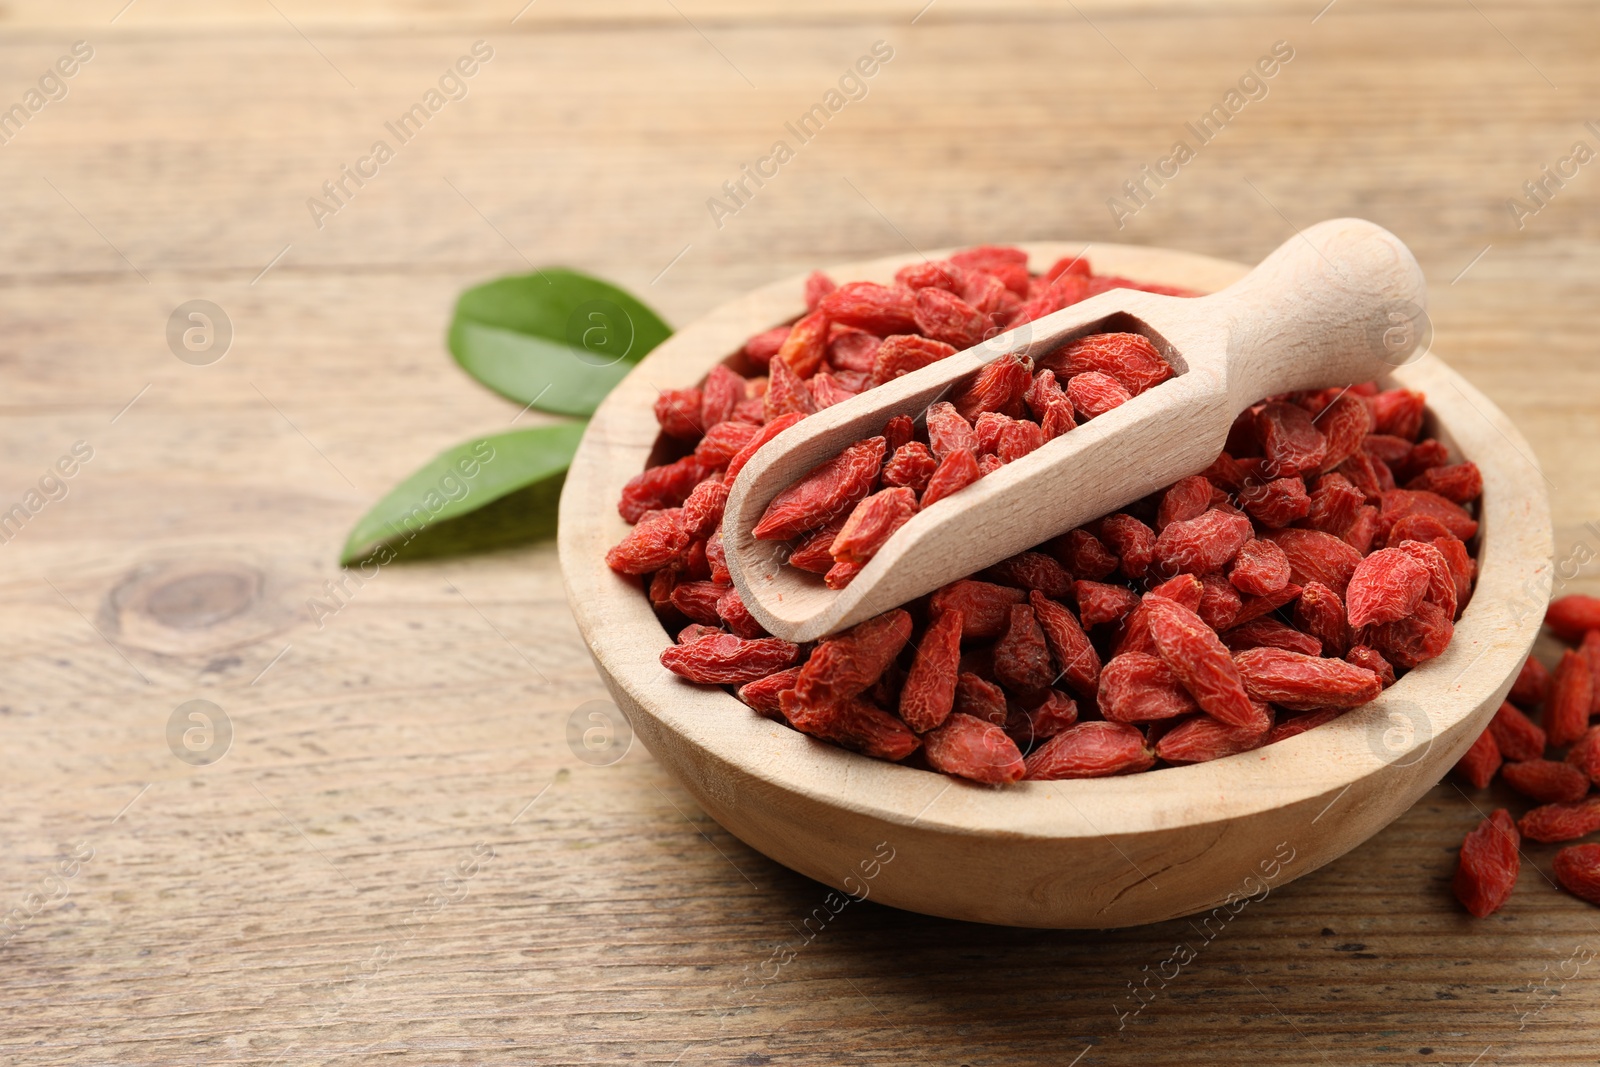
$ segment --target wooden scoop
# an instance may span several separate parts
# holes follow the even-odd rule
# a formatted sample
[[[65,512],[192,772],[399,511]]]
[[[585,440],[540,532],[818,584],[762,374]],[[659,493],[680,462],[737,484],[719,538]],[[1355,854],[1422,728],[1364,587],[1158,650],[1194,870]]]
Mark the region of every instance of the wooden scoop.
[[[1363,219],[1336,219],[1317,224],[1284,243],[1242,280],[1214,295],[1188,299],[1120,289],[1100,294],[807,417],[763,448],[738,476],[726,505],[723,536],[729,570],[747,608],[772,634],[801,643],[850,626],[1008,558],[1207,467],[1220,453],[1237,413],[1269,394],[1354,384],[1380,377],[1413,357],[1424,322],[1425,282],[1413,255],[1393,234]],[[890,417],[921,415],[992,360],[1012,351],[1038,359],[1079,336],[1108,331],[1141,333],[1150,338],[1176,372],[1174,377],[1060,436],[914,516],[893,535],[847,587],[834,592],[816,575],[785,565],[789,543],[756,540],[751,532],[774,496],[852,443],[879,434]]]

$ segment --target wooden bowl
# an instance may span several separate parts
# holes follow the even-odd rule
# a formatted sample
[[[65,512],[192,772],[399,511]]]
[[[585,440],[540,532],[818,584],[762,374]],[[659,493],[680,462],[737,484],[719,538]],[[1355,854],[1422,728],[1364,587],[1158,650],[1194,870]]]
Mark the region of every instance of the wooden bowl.
[[[603,556],[628,530],[615,507],[623,483],[643,469],[658,439],[651,407],[661,389],[694,385],[753,334],[803,314],[801,276],[773,284],[720,307],[659,346],[610,394],[591,421],[566,482],[558,518],[560,559],[570,605],[604,679],[638,736],[706,811],[738,838],[778,862],[842,892],[919,912],[965,920],[1030,927],[1107,928],[1155,922],[1218,908],[1218,923],[1243,904],[1340,856],[1399,816],[1450,769],[1498,708],[1536,635],[1551,585],[1552,531],[1543,480],[1521,435],[1491,402],[1431,354],[1394,370],[1392,382],[1427,393],[1432,433],[1483,470],[1477,585],[1445,654],[1409,672],[1378,699],[1317,729],[1258,750],[1215,761],[1121,777],[986,787],[848,752],[758,716],[725,690],[682,682],[658,663],[671,641],[635,580],[610,571]],[[1176,251],[1098,244],[1087,249],[1096,272],[1205,291],[1220,289],[1246,273],[1242,265]],[[901,256],[830,268],[835,279],[890,281],[896,269],[921,257]],[[1026,244],[1034,270],[1086,249],[1081,244]]]

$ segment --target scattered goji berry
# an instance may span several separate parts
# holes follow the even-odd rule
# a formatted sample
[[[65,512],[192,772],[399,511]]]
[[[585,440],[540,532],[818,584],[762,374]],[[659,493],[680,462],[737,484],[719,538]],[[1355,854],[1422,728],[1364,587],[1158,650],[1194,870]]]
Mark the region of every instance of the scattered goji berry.
[[[1453,769],[1477,789],[1485,788],[1501,768],[1503,760],[1492,732],[1486,728],[1477,738],[1457,762]]]
[[[893,487],[865,497],[856,504],[830,547],[835,561],[858,564],[867,563],[899,527],[911,519],[918,511],[917,495],[909,488]]]
[[[978,480],[982,473],[973,451],[968,448],[946,453],[939,461],[921,495],[921,507],[927,508]]]
[[[1578,768],[1564,762],[1536,758],[1518,762],[1510,761],[1503,763],[1499,776],[1515,790],[1541,803],[1573,803],[1583,798],[1588,792],[1591,784],[1586,774]]]
[[[661,663],[674,673],[692,682],[704,684],[742,685],[791,666],[799,656],[799,646],[777,638],[744,639],[731,634],[718,632],[707,634],[687,643],[671,646],[661,653]]]
[[[1545,622],[1558,637],[1570,642],[1581,641],[1589,630],[1600,629],[1600,598],[1582,594],[1569,594],[1552,600],[1546,609]]]
[[[1600,905],[1600,844],[1587,844],[1564,848],[1557,853],[1553,862],[1553,872],[1558,883],[1570,893],[1590,903]]]
[[[1031,780],[1053,780],[1100,777],[1146,770],[1154,765],[1155,755],[1146,745],[1144,735],[1134,726],[1124,723],[1093,721],[1077,723],[1053,737],[1025,758],[1025,778]]]
[[[1016,744],[1001,727],[987,721],[958,712],[950,715],[944,723],[923,736],[924,755],[934,769],[985,784],[1003,785],[1021,780],[1025,770],[1023,758]]]
[[[1466,837],[1461,848],[1453,884],[1455,896],[1470,913],[1479,918],[1486,917],[1502,906],[1511,894],[1520,866],[1519,846],[1520,838],[1515,824],[1507,810],[1498,809]]]
[[[1086,697],[1095,695],[1102,671],[1100,657],[1078,620],[1068,609],[1036,589],[1028,594],[1029,603],[1042,630],[1061,676],[1076,692]]]
[[[1600,829],[1600,797],[1593,797],[1574,803],[1547,804],[1532,809],[1523,816],[1519,823],[1522,834],[1533,841],[1548,843],[1579,839]]]
[[[1552,679],[1543,717],[1550,746],[1564,747],[1577,740],[1587,728],[1593,697],[1593,675],[1587,658],[1574,650],[1564,650]]]

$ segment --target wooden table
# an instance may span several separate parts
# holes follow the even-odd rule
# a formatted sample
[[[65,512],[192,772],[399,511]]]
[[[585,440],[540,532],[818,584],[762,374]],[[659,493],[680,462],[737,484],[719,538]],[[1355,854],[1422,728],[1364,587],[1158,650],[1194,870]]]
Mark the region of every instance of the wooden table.
[[[0,1042],[5,1063],[711,1063],[734,1064],[1595,1063],[1600,913],[1554,889],[1544,848],[1502,914],[1472,921],[1447,891],[1459,838],[1500,795],[1469,798],[1448,781],[1366,846],[1246,908],[1210,942],[1185,921],[1097,935],[983,928],[855,904],[808,943],[798,926],[824,894],[711,824],[643,750],[592,768],[566,744],[573,709],[604,695],[566,610],[550,543],[387,568],[314,620],[346,530],[377,497],[437,449],[479,432],[537,422],[458,373],[440,343],[455,293],[476,279],[561,262],[615,278],[681,324],[730,295],[808,265],[992,238],[1077,238],[1167,245],[1252,261],[1309,221],[1359,213],[1403,235],[1432,279],[1435,349],[1507,410],[1533,442],[1554,502],[1558,559],[1580,562],[1600,551],[1600,364],[1593,355],[1600,167],[1581,167],[1534,212],[1522,189],[1582,141],[1596,148],[1598,12],[1580,5],[1428,2],[1099,3],[822,0],[804,6],[712,0],[382,2],[135,0],[11,0],[0,13],[0,106],[16,101],[82,39],[94,54],[1,150],[1,512],[26,497],[77,441],[92,451],[0,548],[4,569],[2,906],[7,909]],[[895,53],[854,100],[719,228],[706,205],[880,39]],[[480,39],[494,56],[319,229],[307,205]],[[1117,223],[1108,204],[1281,39],[1295,54],[1189,163]],[[196,298],[221,306],[234,331],[226,356],[203,366],[175,359],[165,333],[174,308]],[[191,767],[168,746],[174,709],[199,698],[221,707],[234,736],[222,759]],[[1199,953],[1134,1016],[1129,993],[1183,941]],[[774,982],[741,983],[782,945],[797,953]],[[1593,589],[1592,565],[1565,588]]]

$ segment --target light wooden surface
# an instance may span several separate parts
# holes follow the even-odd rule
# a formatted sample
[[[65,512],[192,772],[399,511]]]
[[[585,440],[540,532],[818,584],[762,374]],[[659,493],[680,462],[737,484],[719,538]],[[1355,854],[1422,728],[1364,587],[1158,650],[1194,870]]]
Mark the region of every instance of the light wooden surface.
[[[1595,175],[1586,165],[1518,228],[1505,204],[1591,133],[1600,13],[1579,4],[1366,3],[1308,4],[933,4],[848,4],[536,2],[512,25],[518,3],[138,2],[14,0],[0,12],[0,102],[16,101],[79,39],[94,57],[0,154],[3,500],[7,510],[81,439],[95,455],[0,553],[6,597],[0,881],[7,911],[41,905],[5,947],[0,1046],[7,1063],[794,1063],[1240,1063],[1593,1063],[1598,913],[1553,889],[1540,848],[1502,915],[1471,921],[1448,898],[1455,845],[1497,795],[1467,798],[1446,782],[1367,846],[1244,909],[1134,1018],[1128,987],[1201,936],[1184,922],[1093,937],[969,926],[853,903],[808,942],[800,927],[825,890],[754,855],[709,821],[642,751],[595,769],[567,748],[568,714],[603,692],[565,608],[551,545],[383,571],[318,629],[310,613],[349,525],[382,492],[442,446],[512,421],[517,410],[461,378],[440,343],[453,295],[472,280],[561,261],[627,284],[680,324],[733,295],[812,265],[990,238],[1100,237],[1254,261],[1312,219],[1368,216],[1404,237],[1430,277],[1436,351],[1512,416],[1534,448],[1552,496],[1560,587],[1593,591],[1600,540]],[[895,60],[721,230],[705,205],[878,39],[894,42]],[[305,204],[481,38],[496,56],[347,206],[316,230]],[[1284,38],[1296,58],[1119,231],[1105,203]],[[197,368],[172,357],[163,334],[174,307],[197,297],[225,307],[237,335],[221,362]],[[231,752],[206,768],[175,759],[164,736],[174,707],[202,696],[224,707],[236,731]],[[82,841],[95,851],[64,883],[55,873]],[[764,984],[774,951],[797,953]]]
[[[1415,260],[1397,237],[1362,219],[1337,219],[1315,223],[1282,244],[1234,288],[1195,299],[1129,291],[1102,294],[852,398],[786,431],[772,451],[749,462],[729,494],[724,539],[730,573],[750,611],[772,634],[793,641],[813,641],[934,591],[955,575],[970,575],[1138,500],[1208,466],[1222,449],[1236,415],[1265,395],[1380,379],[1414,351],[1420,330],[1392,352],[1375,342],[1395,309],[1425,307],[1425,284]],[[1009,352],[1040,358],[1084,333],[1136,327],[1105,324],[1116,316],[1128,317],[1180,362],[1180,373],[1167,388],[1142,395],[972,485],[900,527],[845,589],[830,590],[815,576],[785,565],[787,543],[756,540],[752,533],[775,496],[848,445],[879,432],[891,416],[916,417],[988,363]],[[1166,251],[1102,244],[1097,271],[1207,293],[1218,266]],[[1082,255],[1082,245],[1029,250],[1031,269],[1042,272],[1059,257]],[[773,302],[758,330],[780,324],[792,312],[793,292]],[[836,270],[842,276],[889,283],[899,264],[891,260],[872,271]],[[1495,443],[1521,475],[1524,465],[1514,447]]]
[[[663,672],[659,656],[671,641],[635,579],[617,575],[602,560],[629,529],[611,503],[659,443],[649,411],[662,389],[697,383],[746,337],[796,315],[798,276],[738,297],[682,328],[608,395],[590,423],[561,502],[559,544],[570,607],[606,682],[640,738],[700,807],[744,843],[838,891],[935,916],[1026,927],[1106,930],[1186,917],[1200,926],[1227,916],[1245,878],[1259,878],[1266,843],[1295,856],[1263,888],[1283,887],[1345,854],[1405,812],[1455,763],[1499,707],[1540,627],[1538,612],[1518,611],[1519,599],[1544,596],[1551,579],[1550,511],[1542,483],[1526,477],[1526,441],[1491,401],[1430,354],[1394,368],[1369,349],[1364,330],[1318,353],[1349,321],[1279,342],[1285,367],[1250,366],[1272,352],[1262,341],[1364,302],[1327,284],[1317,296],[1263,309],[1254,298],[1275,286],[1323,255],[1386,296],[1382,308],[1416,308],[1422,297],[1415,265],[1391,235],[1356,219],[1309,227],[1257,268],[1145,247],[1101,246],[1101,270],[1214,297],[1105,294],[1081,321],[1099,320],[1112,300],[1184,352],[1186,372],[1140,397],[1187,396],[1190,405],[1222,409],[1209,448],[1193,465],[1156,445],[1105,452],[1084,464],[1170,471],[1104,507],[1118,506],[1214,459],[1234,414],[1227,398],[1376,378],[1425,393],[1438,440],[1484,471],[1476,587],[1444,654],[1411,671],[1376,700],[1300,737],[1224,760],[1106,779],[1019,783],[997,790],[854,755],[753,714],[724,689],[686,685]],[[897,413],[913,414],[938,391],[909,380],[940,369],[939,363],[884,387]],[[902,262],[894,258],[832,268],[842,278],[889,279]],[[1151,427],[1114,418],[1139,406],[1133,400],[1067,435],[1113,426],[1126,438]],[[1035,268],[1077,254],[1071,244],[1024,243]],[[880,428],[871,391],[850,441]],[[1261,327],[1260,338],[1226,340],[1234,316]],[[838,427],[844,403],[802,421]],[[997,557],[1028,547],[1060,529],[1034,533]],[[1004,499],[989,502],[1000,525],[1025,520],[1004,516]],[[864,859],[875,873],[869,888],[858,870]],[[1388,252],[1387,270],[1375,263],[1375,244]],[[964,562],[946,571],[945,580],[978,564]],[[1375,317],[1370,307],[1352,317],[1363,324]]]

